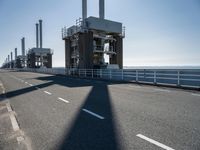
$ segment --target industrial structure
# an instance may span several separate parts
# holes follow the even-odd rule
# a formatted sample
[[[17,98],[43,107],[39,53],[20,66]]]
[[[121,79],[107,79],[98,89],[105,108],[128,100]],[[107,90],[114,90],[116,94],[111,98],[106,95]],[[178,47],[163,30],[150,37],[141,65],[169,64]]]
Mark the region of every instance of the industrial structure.
[[[82,18],[76,19],[76,24],[68,28],[64,27],[62,30],[62,38],[65,42],[65,68],[78,68],[91,69],[108,68],[113,67],[123,69],[123,39],[125,36],[125,29],[122,25],[122,23],[109,20],[105,20],[105,7],[104,0],[99,0],[99,18],[95,17],[87,17],[87,0],[82,0]],[[106,55],[108,59],[108,62],[105,61]]]
[[[15,56],[16,54],[16,68],[22,68],[26,67],[26,60],[27,58],[25,54],[25,40],[24,36],[21,40],[21,48],[22,52],[21,55],[17,55],[17,50]]]
[[[53,53],[51,49],[49,48],[43,48],[42,45],[42,20],[39,20],[39,24],[37,22],[36,25],[36,47],[33,48],[28,51],[27,56],[27,67],[30,68],[42,68],[40,67],[52,68],[52,55]],[[38,24],[39,25],[39,29],[38,26]],[[40,48],[39,46],[40,44]]]
[[[16,63],[16,58],[14,61],[13,58],[13,52],[10,52],[10,56],[9,54],[2,66],[2,68],[14,68]]]
[[[42,68],[40,67],[52,68],[52,57],[53,51],[49,48],[43,48],[42,45],[42,20],[39,20],[39,25],[37,22],[36,25],[36,47],[33,48],[28,50],[27,54],[25,54],[25,40],[24,36],[21,40],[21,48],[22,52],[21,55],[17,55],[17,48],[15,48],[15,59],[13,59],[13,52],[12,52],[9,54],[1,68],[25,68],[23,67],[32,68]],[[40,48],[39,46],[40,44]]]

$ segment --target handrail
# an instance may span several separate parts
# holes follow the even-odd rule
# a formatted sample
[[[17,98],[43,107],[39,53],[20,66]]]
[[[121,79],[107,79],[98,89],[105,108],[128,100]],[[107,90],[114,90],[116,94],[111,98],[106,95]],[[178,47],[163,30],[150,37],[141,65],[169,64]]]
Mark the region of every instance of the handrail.
[[[125,81],[136,81],[134,82],[142,83],[146,82],[151,84],[174,85],[180,87],[180,86],[189,87],[200,88],[200,69],[189,70],[185,69],[181,70],[181,69],[174,70],[176,69],[169,70],[171,69],[162,70],[164,69],[154,69],[156,70],[148,69],[113,69],[115,70],[107,69],[86,69],[66,68],[67,69],[61,68],[42,68],[36,69],[28,68],[24,68],[22,69],[18,69],[16,70],[23,71],[27,71],[43,73],[54,74],[59,74],[63,75],[70,76],[93,78],[112,80]]]

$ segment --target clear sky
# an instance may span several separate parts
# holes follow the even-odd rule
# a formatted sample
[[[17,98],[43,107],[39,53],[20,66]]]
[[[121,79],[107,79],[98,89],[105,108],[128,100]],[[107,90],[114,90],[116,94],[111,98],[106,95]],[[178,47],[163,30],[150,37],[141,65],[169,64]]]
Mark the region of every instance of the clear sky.
[[[105,0],[105,18],[115,21],[122,22],[125,27],[126,25],[126,36],[124,40],[124,66],[163,66],[196,65],[200,65],[200,0]],[[35,47],[35,24],[39,19],[43,19],[43,47],[47,48],[51,48],[54,50],[53,61],[53,67],[64,66],[64,42],[61,37],[61,29],[64,25],[68,27],[74,24],[76,19],[82,16],[81,4],[82,0],[0,0],[0,65],[2,64],[7,56],[16,46],[18,49],[18,54],[21,54],[21,39],[24,35],[26,39],[26,49]],[[88,16],[98,16],[98,0],[88,0]]]

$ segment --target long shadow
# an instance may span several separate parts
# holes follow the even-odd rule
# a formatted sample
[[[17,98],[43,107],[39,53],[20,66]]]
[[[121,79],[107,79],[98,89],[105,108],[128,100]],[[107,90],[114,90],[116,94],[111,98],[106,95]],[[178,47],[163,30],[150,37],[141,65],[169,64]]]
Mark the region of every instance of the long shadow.
[[[3,101],[5,96],[8,98],[10,98],[21,95],[37,90],[35,87],[37,86],[39,88],[43,88],[56,84],[67,87],[76,87],[91,86],[92,83],[88,83],[81,81],[79,81],[75,82],[74,80],[70,80],[70,79],[66,77],[67,78],[62,78],[61,76],[53,75],[54,76],[50,76],[40,77],[36,78],[36,79],[47,82],[48,83],[45,83],[34,86],[24,88],[13,91],[8,92],[4,94],[0,94],[0,99],[1,97],[0,101]]]
[[[42,88],[50,86],[56,84],[61,86],[73,88],[74,87],[79,87],[90,86],[94,86],[97,84],[94,82],[86,82],[79,80],[63,76],[62,77],[58,75],[51,75],[49,76],[33,78],[35,79],[47,82],[48,83],[45,83],[37,85],[37,87]],[[0,98],[1,96],[3,97],[5,96],[9,98],[16,96],[18,96],[36,90],[35,86],[31,86],[26,88],[20,89],[13,91],[8,92],[5,94],[0,94]],[[109,82],[102,83],[104,82],[101,83],[105,85],[112,84],[114,84],[115,83]]]
[[[40,77],[36,78],[35,79],[43,81],[50,81],[54,83],[55,84],[62,85],[60,86],[73,87],[78,87],[89,86],[93,83],[89,82],[91,83],[84,82],[80,80],[75,80],[75,79],[64,76],[55,75],[51,75],[51,76]]]
[[[39,80],[47,81],[49,82],[42,84],[36,86],[42,88],[50,86],[56,84],[68,87],[76,87],[89,86],[87,85],[93,86],[92,89],[83,103],[78,112],[73,123],[71,124],[70,128],[67,128],[66,132],[63,139],[59,145],[58,150],[121,150],[122,148],[119,138],[119,131],[117,131],[115,118],[113,108],[111,101],[107,85],[111,83],[96,84],[92,83],[87,83],[80,80],[76,81],[64,78],[64,79],[59,76],[48,76],[46,77],[38,77]],[[37,89],[33,86],[13,91],[6,93],[6,97],[10,98],[17,96],[36,90]],[[105,117],[103,120],[91,115],[81,109],[86,109],[93,112]]]
[[[20,89],[13,91],[8,92],[4,94],[0,94],[0,97],[5,97],[6,95],[7,98],[11,98],[16,96],[23,95],[23,94],[31,92],[36,90],[38,89],[34,88],[37,86],[31,86],[32,87],[28,87],[26,88]],[[50,86],[54,84],[53,82],[48,82],[43,84],[37,85],[38,88],[44,88]]]
[[[70,80],[70,79],[66,77],[67,78],[63,78],[60,76],[54,75],[52,76],[48,76],[35,78],[42,81],[46,81],[48,83],[45,83],[37,85],[38,88],[43,88],[56,84],[67,87],[76,87],[91,86],[92,83],[87,83],[82,81],[76,82],[74,80]],[[37,86],[30,86],[32,87],[28,87],[20,89],[13,91],[8,92],[4,94],[0,94],[0,101],[3,101],[5,96],[8,98],[10,98],[21,95],[37,90],[35,87]]]
[[[46,76],[34,78],[35,79],[45,81],[50,81],[56,84],[63,86],[72,87],[70,88],[77,87],[92,86],[97,84],[95,79],[88,78],[88,80],[83,78],[77,78],[65,76],[56,75],[52,75],[50,76]],[[124,84],[124,82],[116,81],[100,80],[102,84],[112,85],[113,84]]]
[[[78,113],[74,122],[73,122],[71,127],[66,134],[58,150],[120,150],[122,149],[118,138],[118,132],[116,129],[116,123],[114,118],[112,105],[108,90],[107,85],[100,85],[98,86],[94,86],[85,100]],[[102,120],[83,111],[82,109],[86,109],[96,113],[104,117],[106,117]]]

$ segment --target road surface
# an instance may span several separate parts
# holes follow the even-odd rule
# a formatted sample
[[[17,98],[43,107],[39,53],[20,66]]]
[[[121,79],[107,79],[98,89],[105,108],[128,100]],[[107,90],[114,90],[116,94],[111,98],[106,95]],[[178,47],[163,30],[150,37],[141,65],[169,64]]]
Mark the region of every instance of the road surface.
[[[20,128],[29,142],[29,149],[36,150],[130,150],[174,150],[200,150],[200,92],[196,91],[189,91],[180,89],[124,83],[119,83],[86,79],[82,79],[27,72],[21,72],[0,70],[0,79],[4,86],[7,99],[15,113]]]

